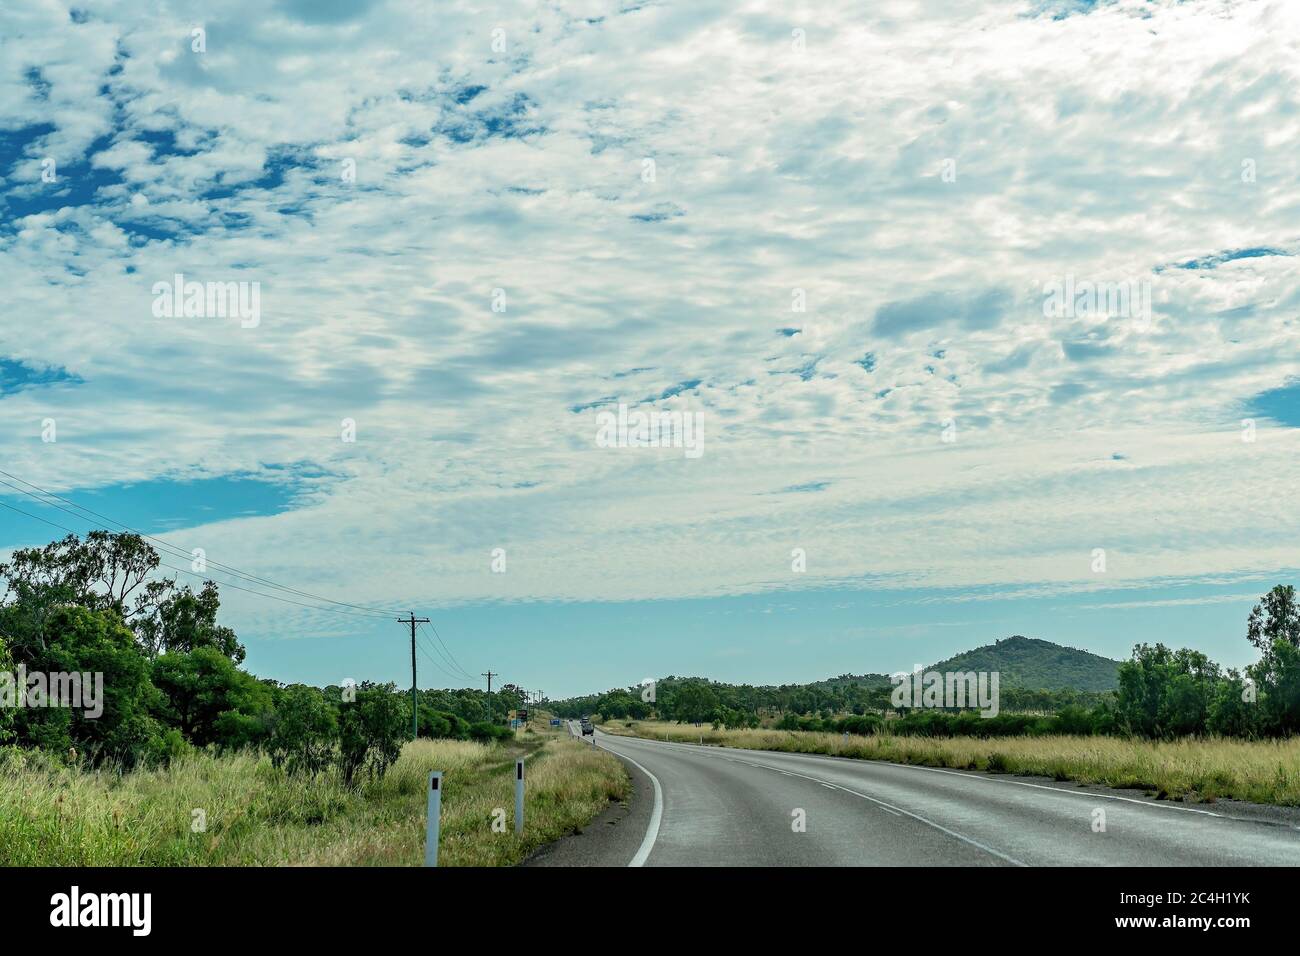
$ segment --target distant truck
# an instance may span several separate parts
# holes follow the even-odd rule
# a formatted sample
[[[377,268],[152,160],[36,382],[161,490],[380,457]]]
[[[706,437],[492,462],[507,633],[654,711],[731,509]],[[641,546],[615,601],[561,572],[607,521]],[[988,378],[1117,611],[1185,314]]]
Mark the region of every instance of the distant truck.
[[[584,715],[581,719],[581,730],[583,736],[590,735],[594,735],[594,728],[589,717]]]

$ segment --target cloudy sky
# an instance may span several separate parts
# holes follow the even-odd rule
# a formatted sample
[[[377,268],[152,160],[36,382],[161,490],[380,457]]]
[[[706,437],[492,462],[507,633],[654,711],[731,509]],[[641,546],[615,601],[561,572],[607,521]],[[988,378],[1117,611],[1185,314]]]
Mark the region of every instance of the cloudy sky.
[[[522,685],[565,695],[670,673],[777,682],[907,667],[1018,632],[1122,657],[1138,639],[1193,645],[1232,665],[1251,660],[1243,625],[1253,598],[1300,567],[1295,491],[1300,440],[1300,149],[1300,5],[1280,0],[927,2],[426,4],[421,2],[31,3],[0,13],[0,469],[247,574],[360,607],[413,610],[432,618],[451,657],[422,632],[421,684],[460,684],[489,667]],[[278,591],[318,610],[256,596],[223,591],[253,671],[283,680],[409,679],[409,647],[394,620]],[[689,414],[700,428],[699,454],[597,441],[601,415],[619,408]],[[99,524],[1,488],[0,534],[0,553]],[[175,276],[257,290],[257,315],[166,314]]]

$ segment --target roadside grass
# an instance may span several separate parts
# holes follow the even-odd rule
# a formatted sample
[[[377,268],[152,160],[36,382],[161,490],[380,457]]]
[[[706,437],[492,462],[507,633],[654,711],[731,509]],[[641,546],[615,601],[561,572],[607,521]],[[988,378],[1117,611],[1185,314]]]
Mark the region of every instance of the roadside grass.
[[[1110,787],[1140,789],[1161,798],[1206,802],[1227,799],[1300,807],[1300,738],[1255,741],[1221,738],[1187,738],[1167,742],[1079,736],[1013,737],[980,739],[967,737],[937,738],[889,735],[849,736],[847,744],[841,734],[774,730],[721,730],[655,721],[608,721],[600,726],[606,732],[681,742],[709,744],[736,748],[819,754],[948,768],[1042,776]]]
[[[424,851],[427,773],[436,768],[444,772],[440,866],[495,866],[516,864],[536,848],[586,824],[612,800],[626,797],[630,784],[620,763],[612,756],[554,735],[521,735],[512,743],[486,745],[467,741],[423,740],[408,743],[383,779],[347,789],[334,771],[312,778],[287,776],[262,756],[244,753],[218,757],[201,751],[179,758],[169,768],[120,774],[64,766],[40,753],[11,749],[0,753],[0,862],[7,865],[70,866],[422,865]],[[513,827],[513,766],[521,753],[526,759],[525,835],[516,839]],[[493,811],[504,809],[506,833],[493,830]],[[192,829],[196,809],[206,816],[202,833]]]

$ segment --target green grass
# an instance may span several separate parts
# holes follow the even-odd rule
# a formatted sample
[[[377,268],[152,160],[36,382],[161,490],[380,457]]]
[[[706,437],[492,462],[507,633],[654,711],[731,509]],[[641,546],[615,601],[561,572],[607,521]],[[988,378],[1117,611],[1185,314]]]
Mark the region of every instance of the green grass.
[[[1228,798],[1267,804],[1300,806],[1300,738],[1258,741],[1218,738],[1148,741],[1096,736],[1009,737],[980,739],[967,737],[937,738],[887,735],[849,736],[847,743],[841,734],[769,730],[718,730],[654,721],[614,721],[601,725],[605,731],[673,741],[703,743],[738,748],[821,754],[950,768],[1035,775],[1112,787],[1138,789],[1162,797],[1207,802]]]
[[[556,734],[504,745],[422,740],[408,744],[385,778],[349,790],[333,772],[313,778],[287,776],[262,756],[242,754],[219,757],[201,751],[185,756],[165,769],[119,774],[63,766],[39,752],[8,750],[0,758],[0,861],[12,865],[73,866],[415,865],[423,864],[427,773],[435,768],[444,772],[440,866],[515,864],[536,848],[584,825],[613,799],[625,798],[630,783],[617,759]],[[520,753],[527,754],[525,834],[517,839],[513,831],[513,765]],[[493,810],[505,809],[506,833],[493,831]],[[195,809],[206,812],[206,830],[192,831]]]

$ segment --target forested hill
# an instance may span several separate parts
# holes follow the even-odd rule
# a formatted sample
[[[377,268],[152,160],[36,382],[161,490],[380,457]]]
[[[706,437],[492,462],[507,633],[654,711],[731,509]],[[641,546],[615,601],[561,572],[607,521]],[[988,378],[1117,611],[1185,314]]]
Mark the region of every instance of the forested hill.
[[[1085,691],[1107,691],[1117,689],[1119,662],[1089,652],[1023,636],[1013,636],[994,643],[965,652],[933,665],[932,669],[939,671],[970,671],[999,672],[1001,687],[1055,690],[1068,688]]]
[[[926,670],[964,672],[999,672],[1001,687],[1034,690],[1054,690],[1107,691],[1116,689],[1119,662],[1081,650],[1038,639],[1017,635],[958,654],[946,660],[930,665]],[[884,674],[866,674],[858,676],[847,674],[817,682],[814,686],[832,690],[855,685],[870,687],[890,685],[890,677]]]
[[[772,686],[734,685],[697,677],[663,677],[652,687],[617,688],[605,693],[549,702],[555,713],[570,717],[597,712],[607,717],[647,717],[653,712],[667,719],[713,719],[716,714],[729,726],[744,726],[736,721],[762,713],[860,713],[888,708],[892,683],[888,674],[870,673],[858,676],[847,674],[813,683]],[[1096,701],[1088,696],[1116,690],[1119,663],[1088,652],[1022,636],[1015,636],[963,653],[930,666],[927,670],[966,672],[998,672],[1004,710],[1047,710],[1070,704],[1092,705]]]

